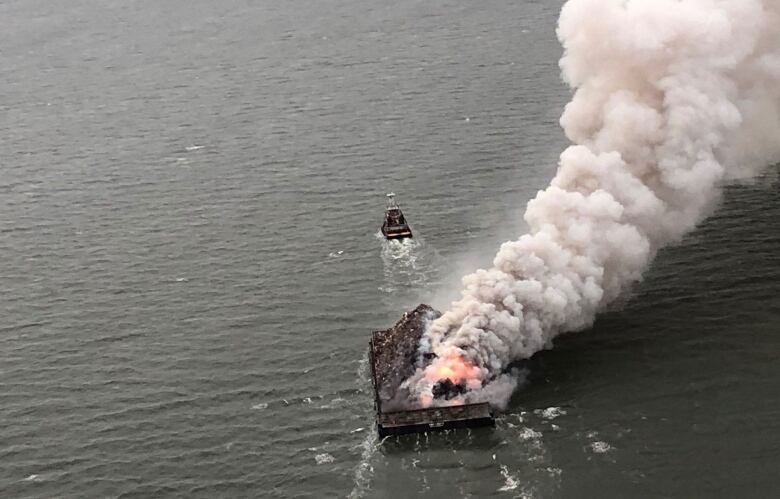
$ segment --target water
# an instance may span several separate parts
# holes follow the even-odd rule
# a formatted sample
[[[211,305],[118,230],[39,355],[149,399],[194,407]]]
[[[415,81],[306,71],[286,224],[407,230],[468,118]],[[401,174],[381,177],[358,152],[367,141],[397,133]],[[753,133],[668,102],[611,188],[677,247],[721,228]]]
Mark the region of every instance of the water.
[[[365,356],[369,331],[386,327],[422,300],[444,307],[464,272],[489,262],[500,242],[521,233],[524,202],[551,179],[564,139],[556,122],[570,93],[559,81],[554,27],[561,2],[342,1],[74,1],[17,0],[0,3],[0,69],[2,73],[0,267],[2,281],[0,359],[0,497],[537,497],[769,497],[777,490],[779,458],[780,244],[777,168],[753,184],[730,187],[714,216],[681,244],[665,251],[631,297],[586,332],[562,338],[534,361],[529,378],[493,431],[472,431],[376,442]],[[386,191],[395,190],[418,237],[410,247],[389,247],[376,237]]]

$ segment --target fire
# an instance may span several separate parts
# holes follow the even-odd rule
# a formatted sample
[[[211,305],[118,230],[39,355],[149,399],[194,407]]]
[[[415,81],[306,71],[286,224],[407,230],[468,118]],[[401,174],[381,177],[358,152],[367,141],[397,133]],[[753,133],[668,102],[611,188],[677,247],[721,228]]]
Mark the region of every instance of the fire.
[[[458,384],[479,378],[481,371],[472,364],[464,359],[462,355],[454,353],[436,359],[431,366],[426,369],[425,378],[429,381],[434,382],[445,379],[450,380],[453,384]]]
[[[430,383],[429,389],[439,381],[448,380],[453,384],[465,386],[468,391],[482,386],[482,373],[480,369],[464,358],[460,351],[451,351],[437,357],[425,370],[424,375],[425,380]],[[419,405],[424,408],[431,407],[434,403],[434,397],[431,391],[425,391],[418,396]],[[446,401],[446,405],[453,406],[462,405],[466,402],[460,396]]]
[[[457,383],[457,376],[454,370],[447,366],[442,366],[436,370],[436,376],[440,379],[449,379],[455,383]]]

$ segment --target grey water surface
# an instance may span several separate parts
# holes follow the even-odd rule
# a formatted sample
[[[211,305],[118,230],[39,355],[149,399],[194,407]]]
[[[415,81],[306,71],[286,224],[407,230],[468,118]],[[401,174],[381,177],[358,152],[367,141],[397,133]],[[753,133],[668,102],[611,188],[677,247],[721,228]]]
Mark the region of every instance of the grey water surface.
[[[0,498],[470,497],[477,498],[775,497],[780,486],[780,208],[776,167],[754,183],[730,187],[712,217],[678,246],[665,250],[631,297],[587,331],[560,338],[553,350],[542,353],[495,429],[376,441],[365,357],[370,331],[386,327],[421,300],[445,307],[463,273],[490,262],[500,243],[521,233],[524,203],[550,180],[566,141],[557,122],[570,93],[560,81],[555,25],[562,1],[195,0],[2,0],[0,4],[0,420]],[[395,190],[418,237],[411,246],[388,246],[377,235],[386,191]]]

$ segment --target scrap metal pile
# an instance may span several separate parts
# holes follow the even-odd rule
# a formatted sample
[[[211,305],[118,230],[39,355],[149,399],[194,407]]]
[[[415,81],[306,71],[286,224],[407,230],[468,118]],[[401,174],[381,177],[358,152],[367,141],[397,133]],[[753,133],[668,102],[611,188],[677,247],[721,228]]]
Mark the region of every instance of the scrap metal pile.
[[[401,382],[413,373],[418,359],[417,354],[419,343],[427,324],[442,314],[426,304],[422,304],[412,311],[405,313],[399,321],[392,327],[386,330],[374,332],[371,345],[372,349],[374,381],[379,403],[385,410],[391,409],[393,404],[397,406],[402,396],[399,392]]]

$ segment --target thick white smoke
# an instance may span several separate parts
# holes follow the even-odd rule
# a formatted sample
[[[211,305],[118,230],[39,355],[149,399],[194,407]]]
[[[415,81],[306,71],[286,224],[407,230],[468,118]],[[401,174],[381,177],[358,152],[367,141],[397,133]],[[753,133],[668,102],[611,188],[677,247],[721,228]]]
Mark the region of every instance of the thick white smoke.
[[[560,121],[573,145],[561,154],[559,169],[550,186],[529,203],[524,217],[531,230],[519,240],[503,244],[490,269],[480,270],[463,278],[463,296],[427,330],[420,350],[437,355],[431,365],[422,365],[404,385],[422,405],[454,403],[433,400],[433,385],[443,377],[469,388],[453,402],[488,401],[499,407],[505,406],[514,387],[513,377],[505,372],[512,361],[523,359],[548,346],[556,335],[589,327],[602,309],[640,279],[660,247],[680,239],[711,211],[725,182],[754,175],[763,167],[780,158],[780,0],[569,0],[562,9],[557,33],[565,51],[560,63],[565,81],[576,90]]]

